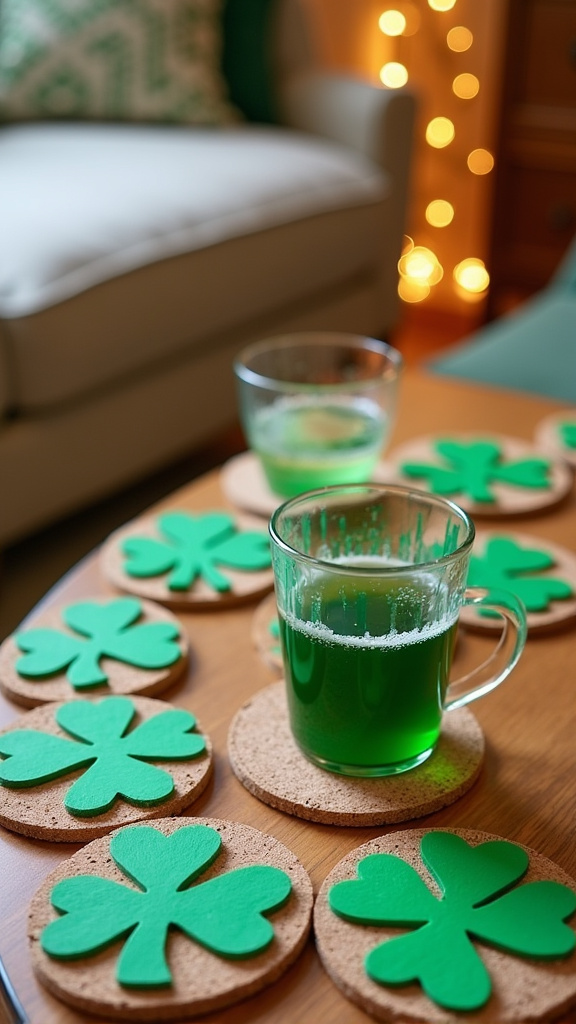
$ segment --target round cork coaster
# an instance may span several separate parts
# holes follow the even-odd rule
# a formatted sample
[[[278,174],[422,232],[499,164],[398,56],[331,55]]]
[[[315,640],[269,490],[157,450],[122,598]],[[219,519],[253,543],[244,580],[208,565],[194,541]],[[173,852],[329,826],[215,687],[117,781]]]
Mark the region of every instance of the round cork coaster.
[[[434,492],[453,501],[473,516],[512,515],[529,513],[555,505],[572,489],[572,474],[565,462],[524,441],[495,434],[461,434],[442,437],[421,437],[398,447],[391,453],[389,463],[395,482]],[[492,445],[496,452],[494,458],[479,459],[475,446]],[[477,500],[470,492],[471,485],[477,491],[479,485],[491,500]],[[438,451],[437,446],[446,443],[457,448],[453,455]],[[431,479],[431,470],[443,470],[441,484]]]
[[[328,891],[337,883],[357,877],[357,863],[368,855],[391,854],[400,858],[416,870],[436,899],[440,896],[439,887],[425,868],[420,855],[420,843],[427,830],[408,830],[382,836],[359,847],[341,860],[324,881],[315,904],[314,923],[318,952],[327,973],[346,997],[377,1019],[385,1021],[422,1022],[426,1024],[506,1024],[553,1019],[576,1003],[576,956],[552,960],[525,958],[474,941],[474,948],[489,973],[492,992],[482,1009],[459,1012],[443,1008],[431,1000],[417,983],[387,986],[371,979],[364,968],[365,957],[375,948],[399,935],[399,927],[364,925],[347,920],[333,912],[328,903]],[[554,881],[574,889],[575,882],[550,860],[523,846],[529,857],[528,871],[521,880],[521,885],[540,880]],[[471,847],[501,838],[486,833],[470,830],[444,830],[461,838]],[[447,972],[455,973],[448,954]],[[430,830],[428,834],[442,831]]]
[[[377,778],[352,778],[325,771],[308,760],[297,746],[290,731],[284,681],[271,684],[259,692],[237,712],[231,724],[228,739],[228,754],[233,771],[245,788],[264,803],[297,817],[317,822],[347,826],[369,826],[395,823],[424,816],[454,802],[472,786],[480,772],[484,751],[484,738],[478,722],[468,709],[462,708],[445,714],[439,744],[428,760],[418,767],[399,775]]]
[[[258,606],[254,614],[252,625],[252,641],[259,655],[272,671],[280,675],[283,671],[283,665],[277,606],[275,592],[265,598]]]
[[[576,410],[572,408],[557,412],[543,419],[537,426],[535,432],[535,442],[538,447],[556,457],[560,457],[576,468]]]
[[[269,518],[278,506],[288,499],[277,494],[270,489],[258,457],[249,450],[234,456],[225,463],[220,472],[220,484],[227,499],[236,507],[245,511]],[[388,477],[389,469],[386,463],[382,462],[376,466],[371,476],[372,481],[385,481]]]
[[[243,896],[241,887],[228,884],[234,872],[257,865],[279,869],[288,877],[282,881],[288,894],[283,904],[261,913],[272,929],[260,922],[260,933],[272,939],[262,952],[240,958],[220,955],[187,935],[179,926],[170,928],[165,950],[170,983],[157,986],[129,987],[118,982],[117,972],[120,950],[126,955],[126,933],[118,934],[120,940],[91,956],[80,959],[57,959],[45,953],[39,940],[44,927],[58,916],[49,899],[56,882],[81,875],[96,875],[134,890],[138,887],[113,860],[114,841],[129,830],[124,829],[87,845],[48,876],[30,904],[28,931],[33,967],[39,979],[53,994],[82,1011],[123,1020],[150,1021],[176,1019],[208,1013],[244,999],[277,980],[299,955],[309,933],[313,896],[309,877],[293,853],[277,840],[241,823],[199,817],[193,821],[163,819],[138,827],[137,843],[148,848],[151,827],[169,842],[173,837],[179,845],[178,858],[169,860],[166,869],[176,879],[183,878],[182,897],[185,902],[187,886],[200,891],[204,882],[218,879],[219,884],[211,881],[213,895],[204,898],[216,900],[212,934],[227,935],[226,923],[235,916],[227,911],[227,902],[238,918],[236,902]],[[217,833],[221,840],[220,852],[202,869],[202,855],[191,884],[184,840],[189,840],[190,826]],[[256,916],[258,905],[266,906],[266,892],[261,901],[251,888],[242,917]],[[154,880],[157,865],[142,856],[136,866]],[[149,916],[147,938],[153,935],[156,918]],[[165,840],[156,838],[153,849],[160,852]]]
[[[163,701],[141,697],[109,697],[102,701],[86,700],[42,705],[24,714],[0,733],[0,824],[11,830],[36,839],[60,842],[82,842],[102,836],[125,824],[180,813],[198,798],[209,783],[213,771],[211,742],[193,716]],[[64,800],[75,801],[71,791],[80,778],[84,785],[93,764],[102,777],[107,770],[113,779],[104,779],[97,796],[113,800],[109,809],[96,813],[86,811],[70,813]],[[126,706],[119,714],[125,726],[115,753],[122,744],[127,750],[121,762],[113,761],[105,748],[110,742],[110,716],[103,724],[97,709],[108,702],[120,702]],[[116,785],[137,792],[130,771],[146,772],[146,791],[141,791],[141,803],[132,802],[117,793]],[[151,735],[138,727],[162,715],[170,715],[173,724],[162,741],[157,725]],[[39,735],[32,747],[15,746],[12,734],[28,729]],[[69,727],[70,709],[76,726],[80,709],[80,727],[75,734],[58,724],[57,717],[61,709],[67,709],[66,723]],[[103,731],[104,748],[99,758],[85,759],[86,744],[94,742],[95,753]],[[14,777],[25,778],[29,780],[19,786],[3,782],[8,772]],[[171,755],[175,744],[184,748],[183,754],[195,750],[189,757]],[[54,777],[42,782],[42,774],[46,772],[47,757]],[[157,798],[158,788],[171,791],[161,802]],[[56,751],[54,737],[61,741]],[[186,740],[186,733],[191,733],[194,739]]]
[[[220,511],[196,514],[179,510],[175,514],[197,522],[200,538],[200,546],[192,550],[187,549],[185,542],[168,538],[161,532],[160,517],[140,517],[112,534],[104,544],[100,556],[101,569],[107,580],[120,590],[156,601],[176,611],[212,610],[227,608],[257,599],[273,588],[273,578],[267,531],[261,520]],[[123,547],[127,543],[132,544],[135,540],[144,542],[139,547],[161,549],[164,562],[155,575],[130,575],[126,569],[128,558]],[[183,568],[192,567],[192,583],[181,588],[170,587],[169,580]],[[255,567],[243,567],[245,560],[235,547],[236,539],[245,537],[252,546],[248,559]],[[226,516],[232,523],[232,533],[219,535],[219,522]],[[220,578],[223,589],[219,589],[209,580],[216,575]]]
[[[477,531],[474,544],[469,574],[469,584],[475,586],[511,590],[526,606],[528,628],[531,633],[552,631],[571,625],[576,617],[576,555],[560,546],[540,538],[517,532]],[[502,631],[502,621],[500,616],[481,614],[475,606],[464,606],[460,614],[460,621],[471,628],[486,631]]]
[[[84,695],[88,690],[90,695],[155,695],[169,688],[187,669],[189,662],[189,643],[180,623],[171,612],[150,601],[143,600],[137,601],[122,599],[114,601],[92,598],[81,606],[93,605],[103,610],[130,603],[134,609],[140,609],[130,627],[139,631],[141,626],[153,626],[153,632],[159,631],[165,635],[160,641],[160,653],[155,662],[170,662],[162,668],[143,668],[104,654],[96,661],[105,679],[101,682],[79,690],[69,678],[70,665],[88,644],[90,637],[69,627],[63,617],[65,610],[79,606],[62,606],[51,610],[34,621],[32,625],[7,638],[0,647],[0,689],[11,699],[24,707],[35,707],[41,704],[69,699]],[[57,670],[34,676],[19,671],[19,665],[25,665],[24,653],[16,641],[16,636],[29,637],[35,630],[49,630],[74,639],[78,645],[76,652],[72,651],[69,664]],[[165,640],[166,627],[172,628],[169,634],[175,639]]]

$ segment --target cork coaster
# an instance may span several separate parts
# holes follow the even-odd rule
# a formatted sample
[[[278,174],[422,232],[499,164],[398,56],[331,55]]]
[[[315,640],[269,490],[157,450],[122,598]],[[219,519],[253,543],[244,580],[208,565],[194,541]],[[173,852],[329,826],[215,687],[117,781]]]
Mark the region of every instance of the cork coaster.
[[[396,448],[391,454],[389,462],[395,482],[434,492],[453,501],[474,516],[508,515],[523,514],[550,507],[562,500],[572,487],[572,475],[568,466],[561,460],[523,441],[495,434],[463,434],[438,437],[422,437]],[[474,460],[473,445],[492,445],[498,454],[495,460],[486,460],[483,466]],[[458,461],[438,452],[436,446],[446,442],[459,447]],[[491,500],[476,500],[465,488],[471,484],[478,488],[479,480]],[[451,479],[445,474],[441,486],[429,479],[432,467],[449,471]],[[533,460],[541,466],[525,472],[521,464]],[[532,483],[528,486],[525,481],[531,478]]]
[[[153,837],[160,858],[163,846],[173,838],[183,850],[182,840],[191,838],[181,833],[192,826],[201,826],[207,837],[220,837],[221,845],[213,861],[200,859],[191,884],[185,856],[168,860],[166,869],[176,880],[181,876],[197,893],[209,879],[216,904],[214,931],[219,928],[226,934],[226,899],[232,911],[238,911],[238,884],[235,893],[229,884],[232,873],[258,865],[281,872],[289,894],[281,906],[263,912],[266,934],[271,930],[271,941],[262,951],[250,956],[222,956],[187,935],[180,927],[171,927],[166,945],[166,960],[169,976],[167,985],[132,987],[118,982],[119,954],[126,956],[126,932],[100,952],[74,960],[57,959],[44,951],[39,940],[45,926],[59,916],[50,904],[50,895],[57,882],[81,875],[97,875],[133,890],[137,888],[110,856],[119,838],[122,843],[128,831],[139,831],[135,841],[148,849],[150,845],[150,825],[118,830],[114,835],[90,843],[49,875],[30,903],[28,931],[32,963],[38,978],[53,994],[82,1011],[123,1020],[148,1021],[167,1020],[208,1013],[244,999],[277,980],[301,952],[309,932],[313,897],[309,877],[296,857],[283,844],[257,830],[238,823],[200,817],[194,821],[163,819],[152,823],[152,828],[162,835]],[[134,866],[154,881],[156,862],[142,858]],[[257,914],[258,892],[251,903],[247,902],[244,917]],[[156,927],[156,918],[149,916],[147,941]],[[137,869],[132,874],[140,882]]]
[[[477,531],[472,554],[468,582],[473,586],[511,590],[526,606],[528,628],[531,633],[552,631],[573,624],[576,614],[576,555],[560,546],[540,538],[517,532]],[[484,631],[502,631],[501,617],[482,614],[473,606],[464,606],[459,617],[466,626]]]
[[[274,493],[269,487],[258,457],[249,450],[234,456],[225,463],[220,472],[220,483],[224,494],[234,506],[245,511],[269,518],[276,508],[287,499]],[[372,481],[384,481],[388,478],[389,468],[384,462],[377,464],[371,476]]]
[[[142,668],[103,654],[97,661],[103,677],[103,681],[82,689],[75,688],[69,677],[70,666],[87,645],[87,634],[81,634],[68,626],[63,616],[66,609],[79,606],[62,606],[51,610],[34,621],[33,625],[7,638],[0,647],[0,689],[11,699],[24,707],[35,707],[44,703],[71,699],[89,691],[89,695],[124,694],[155,695],[169,688],[187,669],[189,662],[189,644],[180,624],[171,612],[150,601],[142,600],[137,602],[120,599],[140,610],[130,628],[140,631],[141,626],[153,626],[153,632],[163,632],[159,661],[166,661],[175,656],[175,660],[161,668]],[[71,652],[69,664],[57,670],[38,675],[24,675],[18,666],[23,662],[23,651],[16,642],[16,636],[28,636],[36,629],[53,631],[75,639],[77,650]],[[121,603],[94,598],[81,605],[93,604],[102,609]],[[166,633],[173,636],[173,640],[166,640]],[[165,644],[165,656],[162,655],[162,644]]]
[[[281,674],[283,670],[283,665],[276,598],[273,592],[265,598],[258,606],[254,614],[252,625],[252,641],[258,653],[265,663],[277,674]]]
[[[0,824],[11,830],[36,839],[63,842],[82,842],[105,835],[112,830],[128,823],[177,814],[194,802],[206,788],[212,775],[212,750],[210,741],[192,715],[163,701],[141,697],[111,697],[101,701],[85,700],[44,705],[27,712],[0,733],[0,770],[3,779],[8,769],[15,773],[16,750],[11,734],[25,729],[40,734],[31,755],[38,766],[37,770],[26,765],[19,771],[38,777],[44,772],[49,757],[53,777],[36,783],[29,781],[20,785],[0,783]],[[140,756],[125,756],[121,764],[111,761],[106,749],[97,760],[97,769],[101,775],[108,770],[113,777],[107,788],[97,793],[113,799],[110,808],[99,813],[72,812],[66,808],[65,800],[75,802],[70,791],[80,778],[84,786],[96,756],[79,764],[88,741],[96,744],[103,732],[105,743],[109,743],[114,722],[123,720],[125,727],[118,729],[122,738],[118,746],[128,744],[127,753],[137,749]],[[135,785],[129,774],[135,763],[135,771],[146,771],[146,790],[140,790],[142,803],[130,802],[117,794],[116,785],[127,791],[127,785]],[[171,716],[172,727],[162,743],[156,722],[156,734],[141,737],[138,726],[166,713]],[[106,702],[111,701],[133,706],[132,718],[129,707],[111,722],[99,720],[98,709]],[[56,717],[61,709],[67,709],[68,721],[71,708],[77,725],[77,708],[84,717],[76,734],[58,724]],[[170,755],[172,751],[181,749],[184,743],[184,755],[191,748],[203,748],[189,756]],[[158,789],[164,790],[172,789],[164,799],[157,800]],[[60,749],[53,750],[54,737],[63,742]],[[24,759],[24,749],[19,747],[19,769]],[[182,738],[182,734],[191,733],[193,739]],[[4,757],[9,744],[13,753]]]
[[[576,468],[576,410],[572,408],[557,412],[543,419],[537,426],[535,432],[535,442],[538,447],[556,457],[560,457]]]
[[[419,983],[389,986],[371,979],[364,966],[365,957],[375,948],[399,935],[401,926],[362,925],[339,916],[329,906],[328,893],[336,883],[357,877],[357,863],[368,855],[391,854],[400,858],[416,870],[434,896],[439,897],[440,889],[422,862],[419,846],[427,830],[408,830],[382,836],[359,847],[342,859],[324,881],[315,904],[314,921],[318,952],[328,974],[344,995],[374,1017],[382,1021],[423,1022],[427,1024],[506,1024],[553,1019],[576,1003],[576,957],[549,959],[525,958],[474,940],[474,948],[488,972],[491,982],[491,995],[481,1009],[458,1011],[442,1008],[425,994]],[[522,846],[529,857],[529,866],[520,886],[539,880],[553,881],[574,889],[575,882],[548,859]],[[482,832],[469,830],[445,830],[474,847],[500,838]],[[445,969],[455,974],[455,966],[451,962]],[[430,830],[430,836],[441,830]]]
[[[261,520],[220,511],[198,514],[178,510],[174,515],[206,522],[210,517],[216,523],[226,517],[232,524],[234,534],[232,544],[236,537],[249,535],[255,542],[254,567],[240,568],[242,561],[231,548],[229,536],[222,544],[218,538],[218,524],[211,532],[209,527],[200,527],[206,534],[200,550],[191,552],[166,539],[160,531],[160,517],[141,517],[113,533],[103,545],[100,556],[101,569],[107,580],[120,590],[156,601],[176,611],[212,610],[227,608],[257,599],[273,588],[273,578],[267,531]],[[138,576],[126,572],[127,556],[122,548],[126,543],[133,544],[135,539],[164,549],[168,566],[160,569],[155,575]],[[169,587],[170,574],[179,571],[182,566],[194,567],[196,574],[189,585],[176,589]],[[225,589],[219,589],[206,579],[209,572],[219,576]],[[204,571],[207,564],[210,572]]]
[[[424,816],[454,802],[472,786],[480,772],[484,751],[484,738],[478,722],[468,709],[462,708],[445,714],[439,744],[428,760],[416,768],[396,776],[369,779],[345,777],[321,769],[308,760],[297,747],[290,731],[284,681],[271,684],[259,692],[237,712],[231,724],[228,739],[228,754],[233,771],[245,788],[264,803],[300,818],[322,823],[349,826],[367,826],[396,823]]]

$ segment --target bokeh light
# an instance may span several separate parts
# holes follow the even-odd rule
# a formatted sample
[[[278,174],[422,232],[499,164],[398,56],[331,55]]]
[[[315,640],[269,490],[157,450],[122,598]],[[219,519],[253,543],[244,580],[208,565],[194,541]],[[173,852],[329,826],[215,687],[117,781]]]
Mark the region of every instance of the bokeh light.
[[[410,303],[416,303],[425,300],[429,295],[431,290],[430,285],[426,282],[419,282],[413,279],[401,277],[398,284],[398,294],[403,301]]]
[[[467,159],[467,166],[472,173],[478,175],[483,175],[488,173],[494,168],[494,157],[489,151],[483,148],[477,148],[470,152]]]
[[[453,274],[454,279],[461,289],[472,295],[478,295],[485,292],[490,282],[490,278],[484,263],[481,259],[475,257],[471,257],[463,260],[454,267]]]
[[[452,222],[454,215],[454,209],[451,203],[442,199],[437,199],[430,202],[427,207],[425,213],[426,219],[431,226],[438,227],[446,227]]]
[[[402,63],[392,61],[387,63],[380,69],[380,78],[383,84],[390,88],[401,88],[408,82],[408,72],[406,67]]]
[[[443,269],[435,253],[425,246],[414,245],[399,260],[398,267],[400,276],[423,284],[432,285],[436,284],[442,279]]]
[[[450,49],[455,52],[464,52],[472,46],[473,40],[473,34],[466,26],[455,26],[448,31],[447,36],[447,44]]]
[[[390,9],[385,11],[380,15],[379,22],[380,29],[385,35],[394,37],[402,35],[406,27],[406,17],[401,11]]]
[[[456,4],[456,0],[428,0],[428,4],[431,9],[436,11],[443,12],[451,10]]]
[[[443,148],[451,143],[455,136],[455,130],[453,122],[448,117],[439,116],[431,120],[426,128],[426,140],[431,147],[438,148]]]
[[[470,99],[474,97],[478,94],[480,87],[480,83],[477,77],[470,73],[462,73],[455,77],[452,84],[452,89],[455,95],[463,99]]]

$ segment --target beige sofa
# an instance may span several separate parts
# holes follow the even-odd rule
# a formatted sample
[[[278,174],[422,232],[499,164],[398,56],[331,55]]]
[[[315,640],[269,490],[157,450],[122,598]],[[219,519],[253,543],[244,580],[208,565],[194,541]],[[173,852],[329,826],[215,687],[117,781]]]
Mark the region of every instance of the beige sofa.
[[[385,336],[397,318],[396,267],[404,227],[415,100],[407,91],[390,91],[315,70],[302,12],[296,0],[283,0],[276,28],[275,56],[282,125],[241,124],[215,129],[127,124],[40,122],[0,125],[0,544],[4,545],[182,456],[234,420],[236,411],[231,359],[246,340],[292,330],[333,329]]]

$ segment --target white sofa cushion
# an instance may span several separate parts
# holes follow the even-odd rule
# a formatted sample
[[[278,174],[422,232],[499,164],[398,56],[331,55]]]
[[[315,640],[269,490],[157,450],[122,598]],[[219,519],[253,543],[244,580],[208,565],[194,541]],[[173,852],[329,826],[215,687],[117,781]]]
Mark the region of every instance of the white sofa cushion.
[[[216,130],[126,126],[40,124],[12,126],[0,129],[0,304],[14,367],[13,402],[30,409],[69,399],[184,348],[191,340],[230,327],[242,319],[297,300],[319,288],[328,288],[377,261],[383,222],[379,216],[388,193],[388,179],[371,161],[333,143],[282,129],[243,126]],[[225,295],[217,292],[219,265],[228,284]],[[273,232],[280,232],[291,251],[283,250]],[[77,317],[80,302],[85,303],[85,316]],[[87,325],[78,338],[77,322]]]
[[[282,129],[251,127],[209,129],[100,125],[58,125],[37,124],[6,127],[0,130],[0,254],[0,316],[9,317],[28,315],[111,278],[154,261],[335,208],[366,204],[382,197],[387,188],[382,173],[374,164],[332,143]]]

